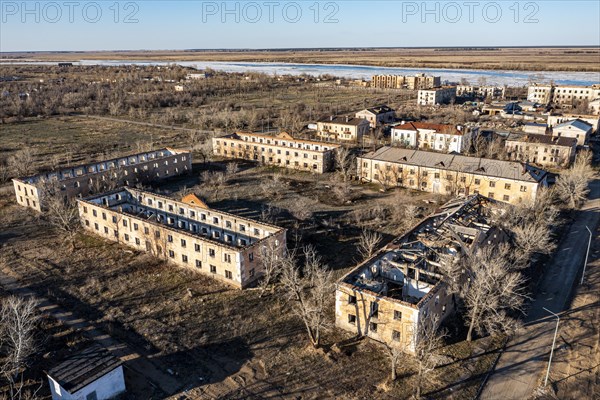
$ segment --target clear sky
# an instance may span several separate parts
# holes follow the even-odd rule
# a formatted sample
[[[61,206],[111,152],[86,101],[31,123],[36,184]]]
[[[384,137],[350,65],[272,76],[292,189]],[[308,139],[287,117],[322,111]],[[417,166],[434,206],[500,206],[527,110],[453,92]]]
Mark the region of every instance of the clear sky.
[[[277,0],[253,1],[155,1],[151,0],[125,1],[90,1],[68,0],[46,1],[1,1],[0,51],[120,50],[161,49],[264,48],[323,47],[371,47],[476,46],[600,45],[600,0],[553,1],[437,1],[314,1],[281,1]]]

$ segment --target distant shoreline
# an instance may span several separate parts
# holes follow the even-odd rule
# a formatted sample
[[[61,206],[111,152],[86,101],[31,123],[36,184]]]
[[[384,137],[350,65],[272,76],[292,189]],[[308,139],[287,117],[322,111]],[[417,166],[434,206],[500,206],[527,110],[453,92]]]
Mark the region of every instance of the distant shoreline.
[[[58,62],[75,62],[83,59],[94,60],[169,61],[190,61],[255,62],[279,62],[304,64],[355,65],[367,65],[379,67],[491,70],[591,72],[600,72],[600,48],[596,46],[559,47],[479,47],[395,48],[317,49],[222,50],[189,50],[121,51],[63,52],[0,52],[0,61],[7,59]]]

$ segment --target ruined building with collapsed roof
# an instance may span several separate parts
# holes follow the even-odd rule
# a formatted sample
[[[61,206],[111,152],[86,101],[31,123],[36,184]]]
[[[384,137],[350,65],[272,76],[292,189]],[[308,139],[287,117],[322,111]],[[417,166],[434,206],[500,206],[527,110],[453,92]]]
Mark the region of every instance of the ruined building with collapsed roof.
[[[448,279],[460,279],[461,277],[445,277],[443,273],[445,264],[456,261],[462,251],[472,250],[485,244],[498,244],[506,240],[504,232],[490,225],[490,215],[502,209],[493,206],[494,201],[479,195],[474,195],[464,199],[453,200],[422,221],[406,234],[394,240],[371,258],[360,264],[338,282],[336,288],[335,323],[337,327],[384,343],[414,355],[419,319],[434,315],[439,316],[438,324],[451,314],[456,305],[456,298],[448,292]]]

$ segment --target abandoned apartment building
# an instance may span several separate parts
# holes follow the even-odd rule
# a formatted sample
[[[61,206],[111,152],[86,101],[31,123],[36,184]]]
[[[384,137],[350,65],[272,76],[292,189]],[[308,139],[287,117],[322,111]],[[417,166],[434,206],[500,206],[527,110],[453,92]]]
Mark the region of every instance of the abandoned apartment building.
[[[240,132],[229,135],[212,139],[213,143],[213,154],[227,158],[236,158],[255,161],[265,164],[278,166],[291,169],[321,173],[334,169],[335,152],[340,145],[329,143],[296,139],[287,133],[283,132],[275,136],[253,133]]]
[[[60,170],[43,173],[29,177],[13,179],[14,188],[18,204],[41,211],[43,207],[43,194],[50,185],[66,199],[86,196],[91,193],[99,193],[105,190],[108,185],[114,188],[123,184],[128,185],[133,185],[139,182],[163,179],[185,173],[192,170],[192,154],[188,151],[168,148],[135,154],[118,158],[60,169]]]
[[[447,203],[404,235],[394,240],[371,258],[361,264],[338,281],[336,288],[335,323],[337,327],[359,335],[368,337],[410,354],[415,354],[419,319],[438,315],[437,326],[456,309],[456,298],[447,290],[449,278],[443,276],[443,263],[454,262],[467,247],[470,252],[484,244],[499,244],[506,239],[505,233],[489,224],[490,214],[500,208],[494,207],[494,201],[479,195],[473,195],[463,199],[455,199]],[[449,277],[455,280],[462,277]]]
[[[125,187],[114,191],[77,200],[80,217],[84,228],[107,239],[129,246],[140,251],[146,251],[155,256],[213,277],[238,288],[244,288],[252,285],[262,276],[261,255],[267,250],[279,258],[284,254],[286,247],[286,229],[209,208],[203,201],[193,194],[187,195],[180,201],[149,192]]]
[[[570,166],[575,159],[577,146],[577,139],[575,138],[534,134],[528,134],[510,133],[508,137],[505,141],[505,146],[509,159],[518,161],[529,162],[545,167],[561,168]]]
[[[376,182],[387,187],[401,187],[446,195],[460,195],[481,194],[487,197],[509,203],[534,202],[539,188],[548,185],[548,172],[524,163],[425,151],[384,146],[377,150],[357,158],[358,175],[363,181]]]

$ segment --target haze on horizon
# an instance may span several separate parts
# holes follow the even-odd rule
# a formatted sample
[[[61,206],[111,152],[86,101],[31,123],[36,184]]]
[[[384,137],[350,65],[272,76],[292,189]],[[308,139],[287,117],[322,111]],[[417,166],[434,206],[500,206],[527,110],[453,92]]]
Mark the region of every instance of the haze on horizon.
[[[489,47],[518,46],[600,46],[600,27],[597,18],[600,13],[600,3],[596,1],[578,0],[566,3],[545,0],[534,2],[518,2],[488,1],[470,2],[352,1],[321,2],[287,1],[268,2],[158,1],[117,2],[27,2],[1,1],[0,52],[35,51],[103,51],[142,50],[332,48],[380,47]]]

